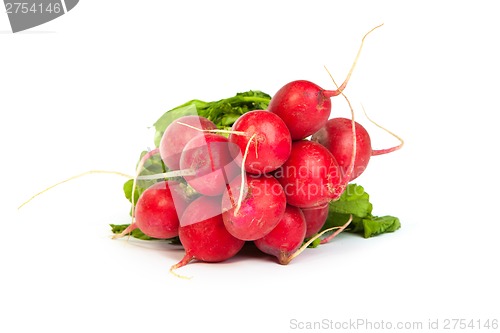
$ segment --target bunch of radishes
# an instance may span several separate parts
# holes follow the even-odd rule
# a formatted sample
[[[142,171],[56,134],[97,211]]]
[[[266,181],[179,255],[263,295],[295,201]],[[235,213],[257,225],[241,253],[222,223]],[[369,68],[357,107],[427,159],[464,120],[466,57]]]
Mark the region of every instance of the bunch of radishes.
[[[356,60],[347,78],[337,90],[324,90],[312,82],[301,80],[288,83],[273,96],[266,110],[254,110],[243,114],[234,123],[230,130],[221,130],[210,120],[201,116],[191,115],[178,118],[166,128],[158,148],[143,157],[139,167],[151,156],[159,153],[164,164],[170,171],[152,178],[165,178],[144,191],[132,209],[134,222],[117,237],[125,235],[137,228],[148,236],[160,239],[178,237],[186,253],[183,259],[171,268],[179,268],[194,259],[206,262],[219,262],[235,256],[247,242],[253,242],[261,251],[277,257],[280,263],[286,264],[302,251],[304,240],[319,236],[328,214],[328,204],[341,196],[348,183],[360,175],[367,166],[370,156],[391,151],[372,151],[369,135],[363,127],[352,119],[331,118],[331,97],[343,94]],[[321,242],[329,241],[343,228],[339,229]]]

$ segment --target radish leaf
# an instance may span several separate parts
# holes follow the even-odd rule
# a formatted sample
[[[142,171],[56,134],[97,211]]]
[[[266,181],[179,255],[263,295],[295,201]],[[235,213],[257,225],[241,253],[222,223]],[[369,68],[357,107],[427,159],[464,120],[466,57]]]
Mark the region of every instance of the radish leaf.
[[[380,234],[397,231],[401,226],[400,220],[396,217],[390,216],[376,216],[372,215],[372,211],[373,207],[369,200],[369,196],[362,186],[350,183],[338,201],[332,201],[329,205],[329,215],[322,230],[333,227],[344,225],[352,214],[352,221],[346,231],[363,235],[364,238],[369,238]]]

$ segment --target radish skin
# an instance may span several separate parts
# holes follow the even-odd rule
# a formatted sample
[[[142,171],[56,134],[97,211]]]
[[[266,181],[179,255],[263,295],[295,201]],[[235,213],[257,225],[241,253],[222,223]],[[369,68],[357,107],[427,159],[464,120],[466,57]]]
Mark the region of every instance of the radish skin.
[[[113,239],[121,238],[138,228],[147,236],[159,239],[168,239],[178,236],[179,222],[179,218],[183,213],[189,201],[183,190],[176,181],[164,181],[155,184],[146,189],[139,198],[136,205],[134,222],[129,225],[122,233],[114,235]]]
[[[347,177],[348,170],[351,165],[354,150],[353,139],[353,135],[355,135],[356,146],[354,162],[352,172],[349,176],[348,181],[352,181],[361,175],[365,170],[371,157],[371,141],[367,131],[359,123],[355,122],[355,134],[352,133],[352,120],[345,118],[333,118],[328,120],[324,127],[314,134],[311,140],[320,144],[329,150],[335,158],[341,170],[342,174]]]
[[[277,257],[280,263],[292,253],[299,249],[305,238],[307,226],[303,212],[298,208],[293,206],[287,205],[285,212],[282,218],[273,230],[263,237],[254,241],[254,244],[263,252]]]
[[[221,135],[209,133],[202,133],[201,135],[197,135],[186,144],[182,152],[180,160],[180,166],[182,170],[193,170],[195,174],[191,176],[184,176],[185,179],[195,190],[204,195],[215,196],[221,195],[226,189],[227,184],[238,174],[240,169],[237,163],[234,159],[241,158],[241,155],[233,157],[235,154],[231,151],[237,151],[238,147],[228,141],[228,139]]]
[[[278,181],[272,176],[259,176],[246,174],[246,184],[245,195],[237,211],[241,187],[241,181],[240,176],[234,179],[229,186],[228,191],[224,193],[222,200],[223,221],[226,228],[233,236],[239,239],[251,241],[263,237],[273,229],[280,221],[286,209],[286,197],[282,187]]]
[[[168,126],[162,136],[159,146],[159,152],[163,161],[168,168],[172,170],[178,170],[180,167],[180,160],[181,154],[186,144],[194,137],[201,134],[198,130],[212,130],[217,128],[213,122],[206,118],[199,116],[191,115],[189,116],[184,116],[177,119]],[[188,127],[184,125],[189,125]]]
[[[246,113],[239,117],[233,125],[232,130],[237,133],[246,133],[245,136],[234,134],[230,134],[229,141],[240,147],[241,154],[245,151],[250,142],[249,154],[245,155],[244,171],[259,175],[272,172],[283,164],[288,158],[290,154],[292,141],[290,133],[286,125],[281,118],[271,112],[260,110],[254,110]],[[251,140],[252,136],[255,139]]]
[[[180,220],[179,238],[185,250],[185,255],[179,262],[171,267],[171,272],[185,265],[194,260],[206,262],[220,262],[228,259],[236,255],[241,249],[245,242],[232,236],[226,229],[222,219],[220,197],[212,197],[202,196],[193,201],[186,209]]]
[[[305,238],[309,238],[313,236],[319,232],[325,223],[328,216],[329,210],[329,206],[330,205],[326,204],[322,207],[306,208],[301,209],[304,215],[307,227]]]
[[[274,172],[274,175],[282,185],[285,192],[288,204],[301,208],[321,207],[340,195],[342,190],[340,187],[342,183],[342,179],[339,166],[334,157],[325,147],[316,142],[304,140],[305,141],[297,141],[292,144],[292,151],[289,159],[279,169]]]

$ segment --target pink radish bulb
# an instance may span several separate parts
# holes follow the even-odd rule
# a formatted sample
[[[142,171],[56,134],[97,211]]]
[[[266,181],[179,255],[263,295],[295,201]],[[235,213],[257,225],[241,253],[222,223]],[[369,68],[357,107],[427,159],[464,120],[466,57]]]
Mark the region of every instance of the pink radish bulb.
[[[312,136],[311,140],[319,143],[327,148],[333,155],[341,168],[343,175],[346,174],[352,160],[353,144],[352,123],[352,119],[342,118],[339,117],[328,120],[324,127]],[[356,152],[353,171],[348,181],[350,182],[358,177],[365,171],[370,160],[371,156],[381,155],[393,152],[401,148],[405,142],[398,136],[374,122],[370,119],[375,125],[383,129],[395,137],[400,140],[400,144],[394,147],[376,150],[372,149],[371,140],[369,135],[365,128],[360,124],[355,121],[356,141]]]
[[[227,184],[237,175],[240,173],[240,168],[234,160],[234,151],[239,149],[234,144],[230,143],[226,137],[216,134],[204,133],[191,139],[185,146],[182,152],[180,160],[180,166],[182,170],[187,169],[193,170],[196,175],[184,177],[190,186],[191,186],[198,192],[204,195],[213,196],[221,195],[226,189]]]
[[[273,229],[278,223],[284,214],[286,206],[286,198],[282,187],[278,181],[272,176],[259,176],[247,174],[246,179],[246,189],[240,205],[239,202],[241,191],[241,176],[236,177],[230,185],[228,191],[224,193],[222,200],[223,220],[225,226],[230,233],[238,239],[247,240],[254,240],[263,237]]]
[[[245,161],[244,168],[246,172],[257,174],[269,173],[282,165],[288,158],[290,154],[292,141],[289,130],[281,118],[274,114],[267,111],[258,110],[248,112],[238,118],[232,127],[232,131],[243,132],[247,135],[230,134],[229,141],[239,146],[242,156],[245,152],[249,141],[251,141]]]
[[[315,141],[326,147],[334,156],[344,175],[351,163],[353,147],[352,120],[345,118],[334,118],[327,121],[324,127],[322,128],[312,136],[312,141]],[[355,121],[356,141],[356,153],[355,157],[354,168],[349,181],[354,180],[362,174],[368,165],[372,152],[371,140],[369,134],[363,126]]]
[[[341,92],[325,90],[310,81],[302,80],[297,80],[289,83],[282,87],[272,98],[268,107],[269,111],[279,116],[284,122],[289,129],[292,140],[299,140],[307,137],[318,131],[322,127],[323,127],[330,116],[331,110],[331,102],[330,98],[339,94]]]
[[[202,130],[213,130],[217,129],[216,125],[208,119],[200,116],[191,115],[178,118],[167,127],[160,141],[159,148],[160,156],[167,167],[172,170],[178,170],[180,167],[180,159],[182,151],[187,143],[189,141],[194,137],[202,134],[202,132],[193,128],[188,127],[179,123],[186,124]]]
[[[321,229],[324,225],[328,216],[329,210],[328,204],[322,207],[314,208],[301,208],[304,215],[307,227],[305,238],[309,238],[317,234]]]
[[[221,197],[210,197],[202,196],[193,201],[186,209],[181,218],[179,232],[179,238],[186,252],[182,260],[171,268],[171,270],[184,266],[192,260],[196,259],[205,262],[220,262],[228,259],[236,255],[241,249],[245,242],[232,236],[226,229],[223,222],[221,214]]]
[[[285,212],[282,218],[273,230],[261,238],[254,241],[255,245],[263,252],[277,257],[280,263],[285,264],[290,255],[300,248],[305,238],[307,226],[303,212],[298,208],[293,206],[287,205]]]
[[[184,194],[178,183],[174,181],[159,182],[146,189],[139,198],[135,210],[135,222],[131,226],[135,226],[131,231],[137,227],[146,235],[154,238],[163,239],[172,238],[178,236],[179,222],[179,218],[182,214],[188,203],[188,199]]]
[[[321,207],[339,195],[341,181],[341,177],[339,167],[333,155],[324,147],[318,143],[305,140],[306,141],[297,141],[292,144],[292,149],[290,157],[281,167],[274,172],[274,175],[283,187],[287,200],[288,204],[302,208]]]

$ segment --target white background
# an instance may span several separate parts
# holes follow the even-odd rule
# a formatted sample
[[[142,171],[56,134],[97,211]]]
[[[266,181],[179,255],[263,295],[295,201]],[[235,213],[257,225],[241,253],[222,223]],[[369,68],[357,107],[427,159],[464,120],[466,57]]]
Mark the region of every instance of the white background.
[[[365,319],[377,322],[422,321],[425,329],[429,319],[500,319],[498,178],[498,131],[500,59],[498,5],[493,1],[273,1],[232,2],[105,1],[82,0],[72,11],[58,19],[20,34],[11,34],[7,15],[0,13],[0,111],[2,208],[8,211],[1,220],[1,321],[7,332],[87,332],[91,330],[114,332],[161,332],[207,330],[225,332],[293,332],[290,321],[344,321]],[[68,177],[96,168],[133,173],[139,151],[152,146],[151,125],[163,112],[190,99],[215,100],[254,88],[272,94],[290,80],[307,79],[325,88],[334,88],[322,65],[326,65],[339,82],[345,77],[364,33],[382,22],[386,24],[369,37],[346,92],[357,109],[357,119],[371,132],[374,149],[396,144],[394,139],[368,123],[360,111],[362,102],[372,117],[406,139],[404,149],[392,154],[373,158],[367,171],[358,180],[371,195],[375,214],[400,216],[402,230],[368,240],[345,233],[330,244],[304,253],[288,266],[281,266],[266,257],[247,254],[221,264],[192,263],[178,272],[194,278],[185,281],[169,274],[169,267],[183,257],[182,249],[158,244],[110,239],[109,223],[129,223],[128,206],[120,188],[125,179],[114,175],[90,175],[59,186],[17,211],[17,206],[38,191]],[[344,99],[334,98],[333,116],[350,116]]]

